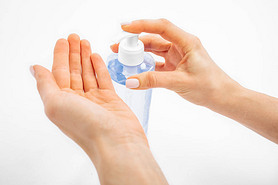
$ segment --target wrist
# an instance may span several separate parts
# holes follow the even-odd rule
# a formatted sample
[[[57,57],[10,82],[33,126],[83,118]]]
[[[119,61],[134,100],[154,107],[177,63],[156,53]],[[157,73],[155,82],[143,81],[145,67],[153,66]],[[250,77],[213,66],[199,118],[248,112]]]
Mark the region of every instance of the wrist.
[[[139,146],[144,146],[149,147],[147,139],[145,134],[138,120],[131,119],[127,120],[123,119],[120,123],[120,120],[112,118],[107,120],[99,126],[92,128],[87,128],[86,132],[77,140],[77,142],[89,156],[93,162],[99,160],[105,151],[113,151],[119,146],[123,147],[127,145],[135,144]],[[87,124],[92,125],[92,122]],[[113,125],[111,126],[105,126],[107,125]],[[123,124],[125,126],[119,126]]]
[[[110,158],[110,156],[120,155],[123,153],[130,153],[135,150],[150,150],[149,147],[147,140],[143,139],[144,138],[139,138],[135,136],[130,136],[127,138],[124,137],[126,136],[122,136],[122,138],[117,137],[105,136],[101,136],[97,138],[96,137],[93,141],[92,139],[86,148],[89,152],[89,156],[93,162],[96,161],[102,161],[106,158]]]
[[[82,145],[84,150],[88,155],[92,161],[93,162],[98,161],[102,161],[103,157],[107,157],[109,154],[114,155],[114,153],[120,154],[122,152],[128,151],[134,148],[138,149],[141,148],[149,148],[148,142],[144,133],[143,134],[139,133],[131,133],[125,132],[123,129],[119,134],[116,130],[111,133],[102,133],[95,137],[87,139],[85,144]]]
[[[230,79],[226,79],[223,83],[222,81],[221,84],[214,88],[213,92],[209,99],[210,99],[207,105],[204,106],[210,109],[219,113],[224,109],[230,105],[235,104],[236,100],[237,102],[238,100],[241,95],[242,94],[246,92],[246,89],[239,84],[235,81],[229,78]]]
[[[129,130],[124,128],[120,129],[115,129],[115,128],[99,132],[95,137],[86,140],[86,143],[82,144],[84,150],[88,155],[96,168],[101,184],[122,184],[120,185],[129,184],[168,184],[153,156],[151,152],[144,132],[139,129]]]
[[[101,184],[158,184],[165,184],[167,183],[149,148],[145,143],[139,142],[138,143],[132,142],[123,144],[119,144],[112,146],[110,144],[100,143],[96,150],[94,154],[90,156],[96,168]]]

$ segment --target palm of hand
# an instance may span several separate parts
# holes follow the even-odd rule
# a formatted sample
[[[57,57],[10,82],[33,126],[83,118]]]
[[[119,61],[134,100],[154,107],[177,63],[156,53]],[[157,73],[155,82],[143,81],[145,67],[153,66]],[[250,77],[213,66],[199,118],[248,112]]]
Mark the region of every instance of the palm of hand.
[[[113,113],[111,114],[118,113],[113,111],[130,111],[127,105],[121,100],[113,89],[100,89],[96,88],[98,89],[92,89],[87,92],[80,92],[79,90],[67,89],[61,89],[61,91],[62,91],[76,95],[79,97],[83,97],[89,100],[95,104],[109,111]]]
[[[36,77],[38,79],[38,87],[45,106],[45,111],[50,120],[56,124],[64,133],[81,145],[85,147],[85,143],[94,138],[105,135],[114,136],[113,140],[132,135],[138,135],[145,139],[144,131],[136,117],[126,104],[118,97],[115,91],[109,74],[104,63],[99,55],[91,53],[89,42],[85,40],[80,41],[78,35],[72,34],[67,40],[61,39],[57,41],[54,51],[54,60],[52,69],[52,73],[40,66],[33,67],[44,71],[45,75],[40,77]],[[41,86],[40,80],[40,79],[48,82]]]

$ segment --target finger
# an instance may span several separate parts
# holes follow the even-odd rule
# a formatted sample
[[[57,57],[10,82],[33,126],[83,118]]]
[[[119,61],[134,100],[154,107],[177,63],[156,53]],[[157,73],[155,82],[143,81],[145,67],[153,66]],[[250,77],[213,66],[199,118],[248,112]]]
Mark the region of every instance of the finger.
[[[136,89],[144,89],[155,88],[159,87],[171,89],[174,84],[175,84],[176,79],[179,79],[175,72],[164,72],[152,71],[150,72],[145,72],[131,77],[126,80],[126,86],[127,88]]]
[[[56,43],[54,50],[54,56],[52,69],[52,73],[58,85],[61,89],[64,88],[70,88],[70,80],[69,61],[69,45],[67,40],[65,39],[59,39]]]
[[[168,51],[149,51],[156,55],[160,56],[166,59],[166,54],[167,56]]]
[[[81,40],[81,58],[82,70],[82,74],[84,89],[85,92],[90,91],[88,90],[96,88],[98,87],[96,79],[95,74],[90,57],[91,55],[91,50],[90,43],[86,40]]]
[[[145,35],[140,37],[140,39],[144,44],[145,50],[148,51],[152,51],[163,52],[168,51],[171,46],[171,42],[167,41],[159,36],[160,35],[150,34],[149,35]]]
[[[165,69],[164,70],[165,64],[164,62],[156,62],[155,65],[155,71],[164,71]]]
[[[53,94],[54,93],[60,90],[59,87],[56,82],[54,77],[51,72],[47,69],[39,65],[35,65],[30,67],[31,72],[33,69],[34,73],[34,76],[37,82],[37,88],[41,97],[41,98],[45,104],[47,98],[52,96]]]
[[[196,37],[184,31],[169,21],[165,19],[158,19],[154,20],[148,19],[144,19],[146,20],[140,20],[132,21],[130,24],[122,25],[122,29],[125,31],[133,33],[139,33],[143,32],[159,34],[160,35],[165,39],[173,43],[178,45],[182,48],[187,52],[188,51],[193,47],[195,43]]]
[[[95,72],[97,76],[97,80],[99,88],[102,89],[114,89],[113,86],[111,78],[109,73],[107,69],[105,64],[102,59],[99,55],[94,53],[94,54],[91,55],[91,59]]]
[[[72,34],[68,36],[69,48],[69,57],[70,75],[70,80],[71,89],[79,91],[83,91],[83,83],[81,73],[81,65],[80,46],[80,39],[78,35],[76,34]]]
[[[150,34],[149,35],[145,35],[140,37],[139,39],[143,42],[145,51],[148,52],[156,51],[157,52],[163,52],[168,51],[171,46],[171,42],[165,40],[159,36],[158,35]],[[118,51],[119,43],[118,43],[110,46],[112,51],[115,53],[119,52]]]

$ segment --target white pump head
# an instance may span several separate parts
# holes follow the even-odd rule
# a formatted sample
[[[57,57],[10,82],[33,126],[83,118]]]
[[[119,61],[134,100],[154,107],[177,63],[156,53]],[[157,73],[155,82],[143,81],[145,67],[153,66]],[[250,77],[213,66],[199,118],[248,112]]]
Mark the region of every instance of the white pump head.
[[[118,40],[118,42],[120,42],[119,46],[118,55],[118,60],[123,64],[127,66],[134,66],[138,65],[142,63],[144,59],[144,44],[138,38],[139,35],[137,34],[130,33],[123,31]]]

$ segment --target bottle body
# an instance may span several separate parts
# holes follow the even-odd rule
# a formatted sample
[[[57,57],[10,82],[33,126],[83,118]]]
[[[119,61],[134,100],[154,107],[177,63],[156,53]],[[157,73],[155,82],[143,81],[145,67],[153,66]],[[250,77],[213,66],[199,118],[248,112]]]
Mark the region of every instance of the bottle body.
[[[125,85],[126,79],[131,76],[145,72],[154,71],[155,67],[155,63],[153,58],[149,53],[144,53],[144,61],[140,64],[136,66],[127,66],[122,64],[118,59],[118,54],[113,52],[108,58],[108,70],[112,79],[114,87],[116,92],[131,109],[135,114],[140,122],[146,134],[147,134],[149,114],[149,110],[151,101],[152,89],[144,90],[134,90],[126,88]]]

